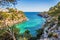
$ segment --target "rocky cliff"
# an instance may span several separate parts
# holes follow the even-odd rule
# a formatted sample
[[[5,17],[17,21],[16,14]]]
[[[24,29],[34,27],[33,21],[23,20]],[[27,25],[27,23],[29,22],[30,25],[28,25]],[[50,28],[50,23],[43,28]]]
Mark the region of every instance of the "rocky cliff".
[[[27,19],[23,12],[16,9],[11,8],[7,8],[7,9],[0,10],[0,27],[5,27],[14,25],[14,24],[22,22],[27,20]]]

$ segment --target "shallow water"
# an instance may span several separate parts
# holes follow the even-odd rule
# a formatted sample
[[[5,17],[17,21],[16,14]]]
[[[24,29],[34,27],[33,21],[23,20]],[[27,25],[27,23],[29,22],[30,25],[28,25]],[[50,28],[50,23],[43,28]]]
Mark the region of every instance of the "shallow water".
[[[20,33],[24,33],[27,29],[29,30],[31,34],[36,34],[36,31],[34,30],[36,30],[42,27],[42,26],[45,22],[45,19],[44,18],[37,15],[37,14],[41,12],[24,12],[26,16],[28,19],[27,21],[17,24],[16,27],[20,29]]]

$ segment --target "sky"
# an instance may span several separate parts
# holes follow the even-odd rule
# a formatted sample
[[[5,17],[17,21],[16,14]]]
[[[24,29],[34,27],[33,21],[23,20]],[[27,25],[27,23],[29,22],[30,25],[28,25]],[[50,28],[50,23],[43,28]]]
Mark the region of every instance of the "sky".
[[[60,0],[20,0],[16,6],[19,10],[21,10],[25,12],[39,12],[48,11],[50,7],[51,7],[57,4]]]

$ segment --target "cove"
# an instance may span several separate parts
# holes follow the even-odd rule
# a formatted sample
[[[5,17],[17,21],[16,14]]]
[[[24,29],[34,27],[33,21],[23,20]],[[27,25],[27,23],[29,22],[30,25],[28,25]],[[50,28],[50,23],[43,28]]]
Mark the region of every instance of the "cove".
[[[27,29],[29,30],[31,34],[36,34],[36,30],[42,27],[42,26],[45,22],[46,20],[42,17],[38,16],[37,14],[41,12],[24,12],[24,13],[28,19],[27,21],[17,24],[16,27],[20,29],[20,33],[24,33]]]

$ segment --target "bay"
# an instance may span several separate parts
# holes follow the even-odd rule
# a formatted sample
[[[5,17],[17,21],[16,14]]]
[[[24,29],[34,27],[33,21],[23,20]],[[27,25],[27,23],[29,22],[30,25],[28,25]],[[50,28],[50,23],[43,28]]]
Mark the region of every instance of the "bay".
[[[27,30],[29,30],[32,35],[35,35],[36,34],[36,30],[40,29],[42,27],[46,20],[44,20],[46,19],[42,17],[37,15],[41,12],[24,12],[24,13],[28,19],[27,21],[17,24],[16,27],[20,29],[20,33],[22,34],[23,33]]]

